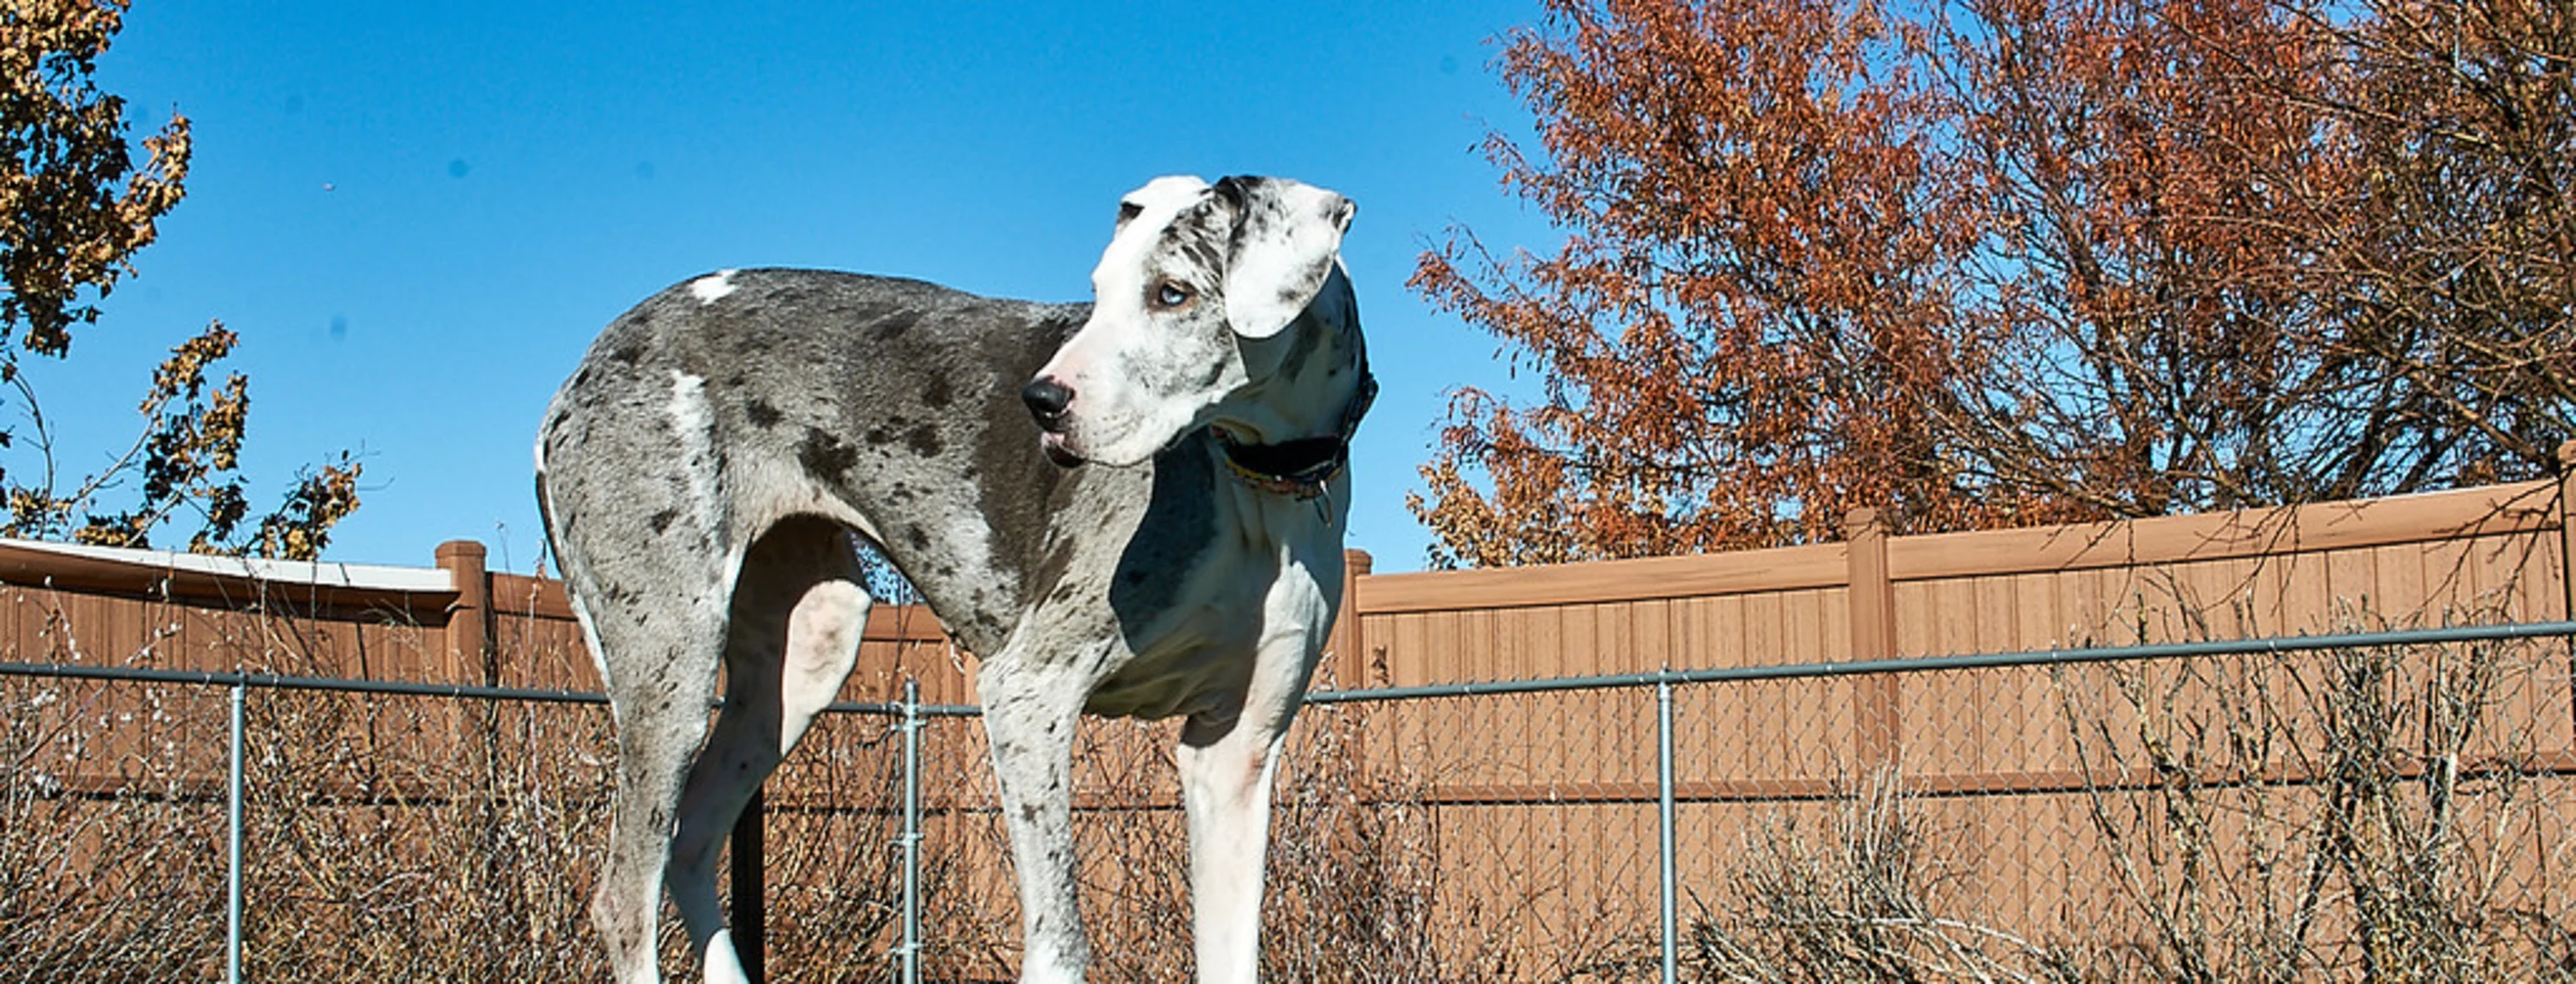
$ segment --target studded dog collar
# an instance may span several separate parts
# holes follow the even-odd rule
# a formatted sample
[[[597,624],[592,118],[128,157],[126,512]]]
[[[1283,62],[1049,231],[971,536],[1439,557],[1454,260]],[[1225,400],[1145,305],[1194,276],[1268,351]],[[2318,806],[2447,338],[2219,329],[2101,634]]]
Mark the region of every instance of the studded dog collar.
[[[1347,404],[1335,433],[1272,444],[1242,443],[1220,427],[1210,426],[1229,466],[1239,480],[1259,491],[1305,501],[1324,496],[1332,479],[1348,466],[1350,440],[1377,395],[1378,382],[1363,366],[1360,384],[1352,400]]]

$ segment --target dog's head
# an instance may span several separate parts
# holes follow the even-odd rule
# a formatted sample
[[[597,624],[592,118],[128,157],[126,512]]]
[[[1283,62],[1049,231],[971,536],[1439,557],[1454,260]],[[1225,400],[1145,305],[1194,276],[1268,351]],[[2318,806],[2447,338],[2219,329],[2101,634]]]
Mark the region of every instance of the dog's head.
[[[1090,317],[1023,390],[1024,400],[1043,431],[1042,448],[1058,465],[1094,461],[1115,466],[1140,464],[1185,433],[1213,421],[1227,399],[1280,369],[1276,346],[1263,344],[1298,322],[1336,270],[1338,250],[1355,206],[1337,193],[1280,178],[1230,177],[1211,185],[1193,177],[1163,177],[1122,198],[1114,235],[1093,274],[1095,301]]]

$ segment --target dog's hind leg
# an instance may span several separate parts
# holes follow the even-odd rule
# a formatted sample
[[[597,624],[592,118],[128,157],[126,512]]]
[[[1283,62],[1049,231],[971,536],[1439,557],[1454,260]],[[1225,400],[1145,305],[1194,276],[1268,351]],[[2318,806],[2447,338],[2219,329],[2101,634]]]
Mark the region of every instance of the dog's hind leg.
[[[669,879],[693,947],[703,954],[704,980],[712,984],[731,984],[745,980],[716,892],[718,849],[754,791],[802,737],[817,715],[833,700],[856,660],[870,603],[852,544],[838,524],[801,516],[774,525],[748,550],[732,596],[725,652],[727,684],[724,705],[682,795]]]
[[[622,586],[593,592],[594,582],[572,597],[601,654],[616,722],[616,784],[607,849],[591,904],[592,917],[604,939],[615,978],[622,984],[652,984],[660,979],[656,943],[662,881],[683,775],[704,736],[724,623],[714,605],[649,605]]]
[[[590,911],[619,984],[653,984],[660,979],[657,946],[662,891],[684,776],[704,739],[727,632],[725,600],[742,552],[724,533],[725,502],[703,379],[680,371],[637,367],[645,349],[630,338],[612,358],[589,360],[552,404],[538,444],[539,501],[570,597],[602,675],[614,717],[617,756],[608,841]]]

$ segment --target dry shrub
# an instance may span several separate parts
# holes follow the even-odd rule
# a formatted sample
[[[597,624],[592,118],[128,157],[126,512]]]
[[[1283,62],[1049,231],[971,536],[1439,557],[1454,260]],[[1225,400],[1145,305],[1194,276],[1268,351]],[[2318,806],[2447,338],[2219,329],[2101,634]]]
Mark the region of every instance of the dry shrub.
[[[2287,655],[2229,657],[2105,668],[2109,687],[2067,688],[2066,720],[2091,783],[2085,806],[2116,901],[2094,926],[2071,928],[2087,974],[2199,981],[2572,979],[2576,923],[2549,878],[2567,863],[2568,781],[2537,753],[2565,746],[2537,733],[2565,714],[2567,670],[2560,641],[2510,640],[2345,649]],[[2383,626],[2382,620],[2362,610],[2344,619],[2345,632]]]
[[[266,785],[252,802],[266,846],[251,868],[260,892],[252,944],[278,979],[602,979],[607,968],[585,914],[606,826],[613,749],[604,708],[295,696],[254,727],[297,783]],[[782,983],[886,976],[901,913],[901,762],[886,719],[851,716],[824,720],[771,782],[763,826],[768,977]],[[671,980],[695,980],[699,967],[673,918],[665,918],[662,951]],[[926,893],[939,899],[952,865],[934,855],[922,865]]]
[[[2555,875],[2567,866],[2569,664],[2563,642],[2548,639],[2058,668],[2051,677],[2076,790],[2044,794],[2070,806],[2068,880],[2040,923],[1979,910],[1977,831],[1934,825],[1897,776],[1878,776],[1824,806],[1786,808],[1756,829],[1723,879],[1697,887],[1683,966],[1691,980],[2576,980],[2576,917]],[[600,708],[255,690],[248,695],[248,968],[255,979],[592,979],[605,972],[584,915],[608,792],[607,716]],[[221,970],[225,693],[213,688],[0,677],[0,982],[205,980]],[[1368,704],[1310,709],[1279,774],[1265,928],[1265,975],[1283,981],[1649,980],[1652,937],[1526,953],[1528,939],[1579,936],[1529,913],[1575,911],[1480,897],[1470,882],[1478,830],[1453,829],[1416,754],[1370,755]],[[889,971],[899,904],[900,767],[890,720],[829,717],[773,784],[769,830],[770,971],[776,981],[878,978]],[[1087,726],[1083,791],[1113,806],[1081,814],[1098,981],[1173,981],[1189,976],[1185,843],[1173,797],[1169,727]],[[1017,928],[989,806],[989,778],[960,723],[940,730],[927,791],[939,807],[923,868],[930,979],[1005,977]],[[296,671],[316,666],[291,620],[267,619],[235,645]],[[86,659],[56,620],[38,635],[57,645],[38,659]],[[665,967],[694,972],[675,928],[665,938]]]
[[[571,980],[604,978],[607,968],[585,914],[605,826],[613,754],[605,708],[592,705],[442,699],[253,688],[245,693],[245,976],[262,980]],[[207,980],[223,973],[227,691],[213,687],[0,677],[0,982]],[[899,906],[900,765],[883,719],[849,719],[819,725],[782,779],[790,791],[770,820],[767,841],[772,981],[836,980],[883,971]],[[305,674],[335,666],[305,622],[273,615],[189,626],[222,637],[190,639],[230,653],[260,654],[257,671]],[[664,966],[691,980],[696,969],[674,920],[665,920]],[[925,884],[937,899],[951,867],[935,855],[924,864]],[[96,662],[97,655],[64,644],[39,660]]]
[[[1439,812],[1427,801],[1428,784],[1403,763],[1369,762],[1357,754],[1368,710],[1352,706],[1317,706],[1303,712],[1276,775],[1262,930],[1263,977],[1267,980],[1351,984],[1518,980],[1507,944],[1517,928],[1509,918],[1488,918],[1487,903],[1462,891],[1445,846]],[[1082,795],[1151,808],[1083,811],[1076,827],[1084,865],[1085,915],[1093,950],[1092,980],[1121,982],[1190,980],[1194,969],[1185,824],[1173,802],[1178,786],[1170,756],[1173,727],[1104,723],[1088,726],[1078,752]]]
[[[1438,810],[1428,802],[1427,779],[1403,762],[1367,762],[1357,754],[1369,707],[1313,707],[1277,794],[1269,856],[1271,876],[1262,935],[1265,979],[1330,984],[1395,984],[1514,979],[1513,956],[1506,946],[1515,927],[1446,875],[1457,870],[1447,854]]]
[[[0,982],[204,980],[221,976],[224,923],[222,792],[157,750],[185,741],[190,720],[222,720],[221,695],[170,687],[142,687],[14,677],[0,679]]]
[[[2046,906],[2025,914],[1979,911],[1982,895],[1951,889],[1986,877],[1973,846],[1979,831],[1927,826],[1920,795],[1889,774],[1835,799],[1823,824],[1783,808],[1758,825],[1723,881],[1704,890],[1682,945],[1686,979],[1741,981],[2367,981],[2576,980],[2576,915],[2557,876],[2573,860],[2564,832],[2576,803],[2565,769],[2571,668],[2564,641],[2549,639],[2429,644],[2060,667],[2049,670],[2079,788],[2031,796],[2073,804],[2067,869]],[[1652,980],[1656,961],[1652,936],[1632,939],[1590,970],[1605,979]],[[2384,620],[2357,610],[2338,631],[2384,628]],[[2205,625],[2188,618],[2177,633],[2209,638]],[[2486,611],[2453,624],[2503,620]]]
[[[300,692],[255,692],[248,724],[248,827],[246,973],[265,979],[560,979],[603,976],[606,969],[583,914],[607,803],[605,713],[599,708],[493,704]]]
[[[1789,982],[1962,980],[2027,981],[2055,979],[2049,956],[2018,937],[1960,914],[1948,890],[1973,862],[1957,849],[1962,839],[1925,823],[1893,773],[1881,773],[1835,799],[1821,831],[1792,811],[1775,812],[1758,823],[1712,910],[1706,898],[1680,941],[1679,963],[1686,979],[1701,981]],[[1623,962],[1600,970],[1613,979],[1652,980],[1658,959],[1650,942],[1636,942]]]
[[[803,981],[891,980],[898,966],[902,908],[902,766],[899,723],[879,716],[835,715],[818,722],[771,783],[764,841],[769,980],[781,984]],[[924,926],[955,917],[965,898],[953,888],[958,883],[956,858],[925,842],[918,874]],[[939,940],[926,940],[925,960],[937,960]]]

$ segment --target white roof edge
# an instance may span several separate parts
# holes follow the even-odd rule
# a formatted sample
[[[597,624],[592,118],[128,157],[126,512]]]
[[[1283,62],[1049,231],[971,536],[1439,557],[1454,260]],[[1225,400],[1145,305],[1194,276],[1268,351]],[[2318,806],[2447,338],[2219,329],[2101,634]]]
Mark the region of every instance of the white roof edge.
[[[443,569],[227,556],[0,538],[0,547],[124,564],[159,571],[179,571],[332,587],[410,592],[446,592],[455,590],[450,573]]]

